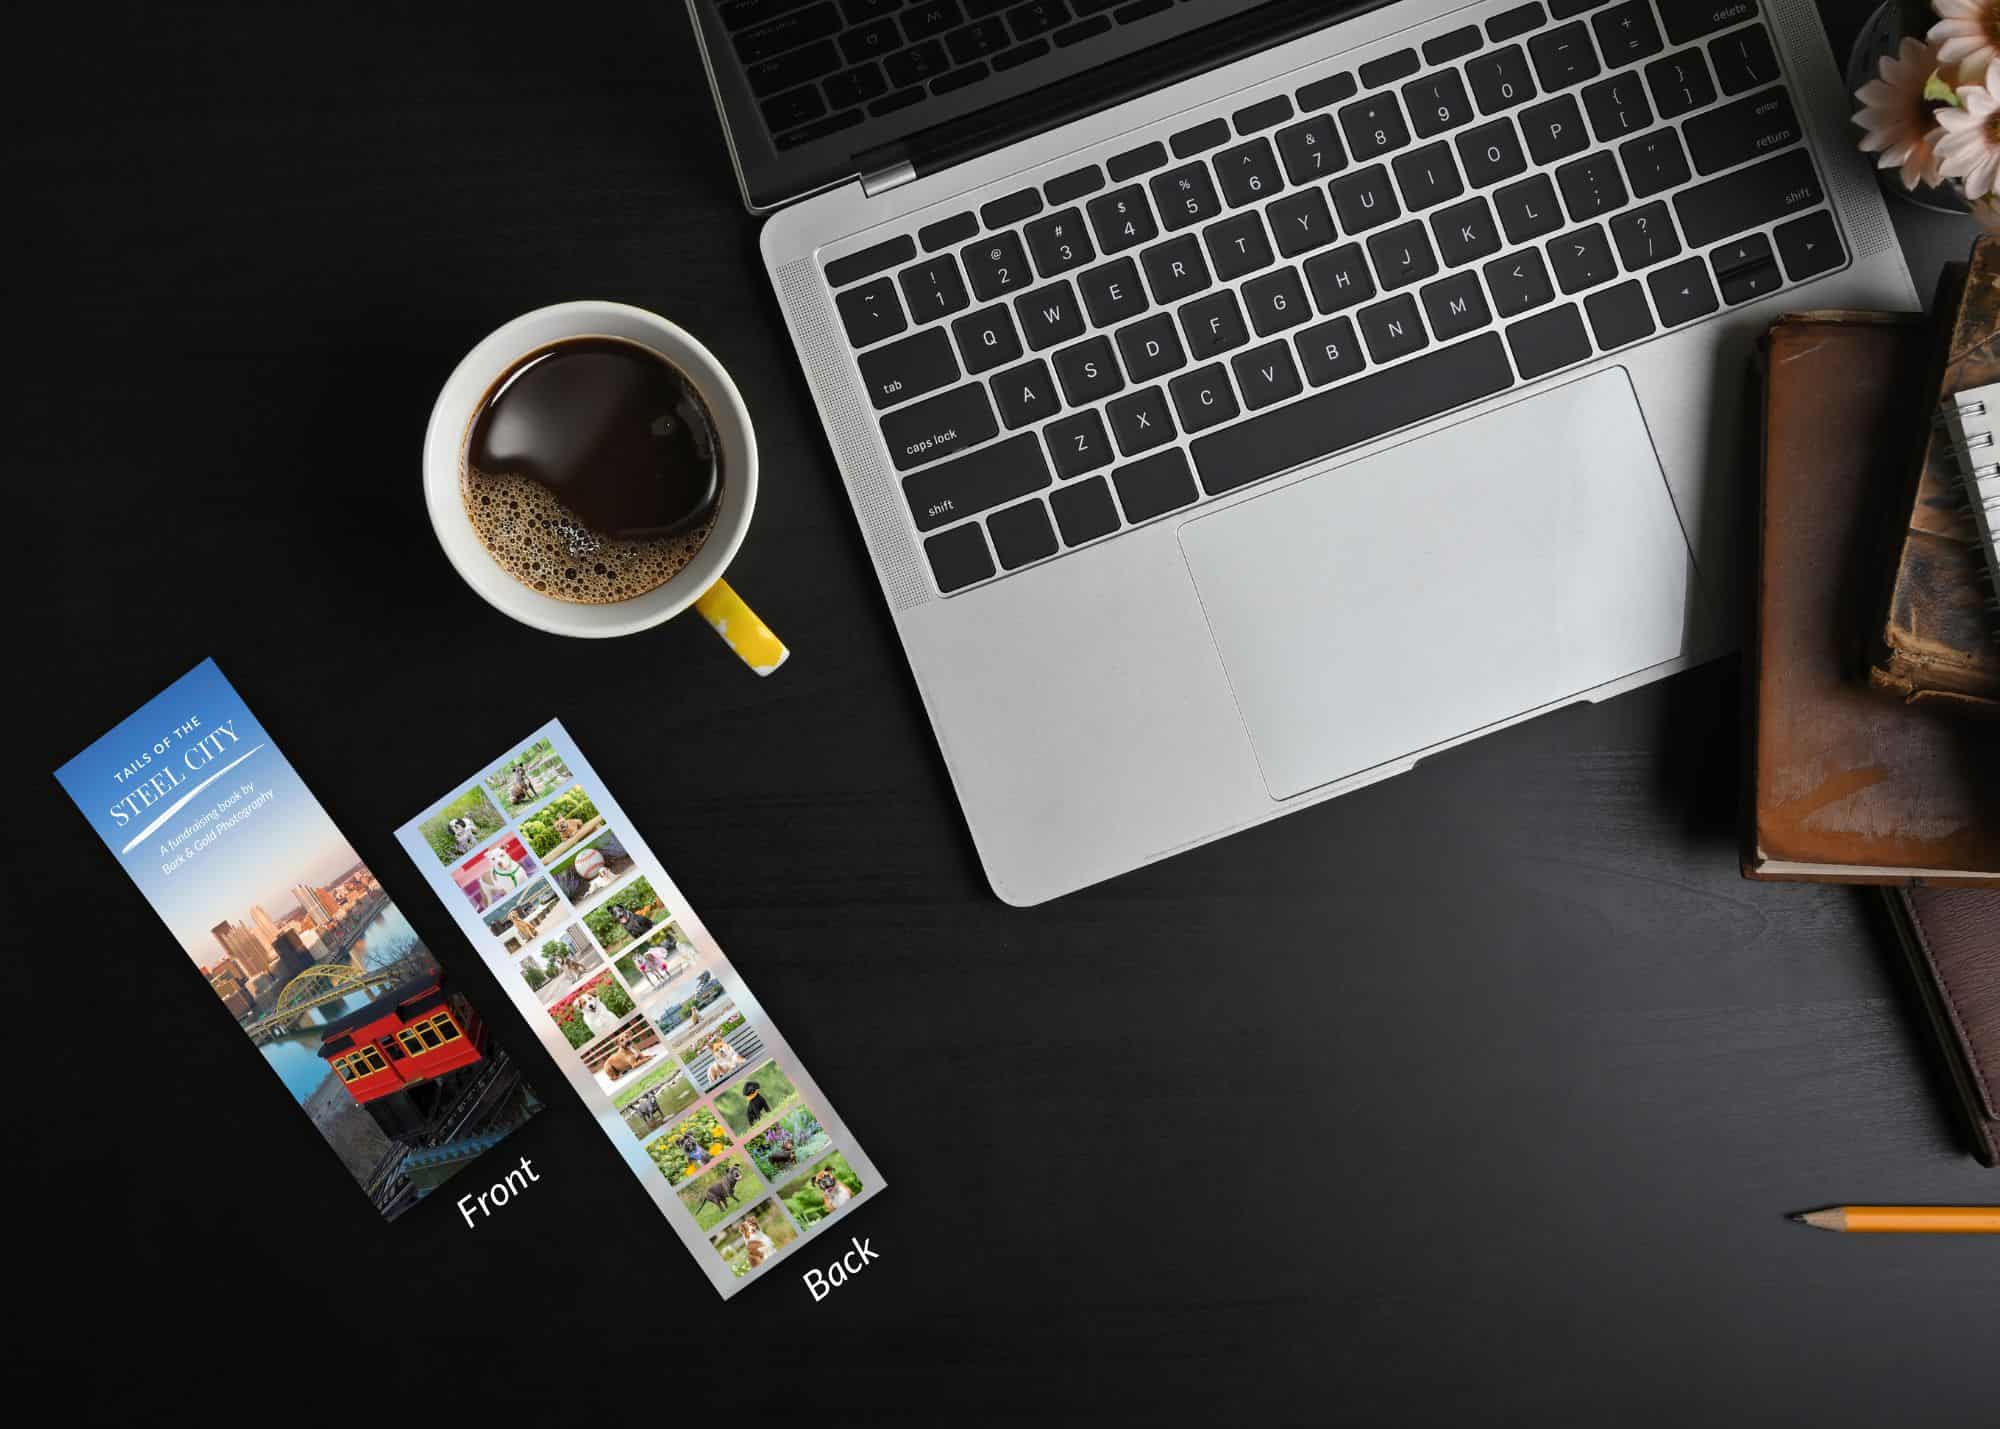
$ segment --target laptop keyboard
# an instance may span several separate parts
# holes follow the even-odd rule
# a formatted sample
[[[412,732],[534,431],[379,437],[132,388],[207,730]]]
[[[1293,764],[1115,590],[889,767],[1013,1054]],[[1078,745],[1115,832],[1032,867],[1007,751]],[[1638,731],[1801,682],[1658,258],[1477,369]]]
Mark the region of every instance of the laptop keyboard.
[[[1847,258],[1755,0],[1536,0],[1183,129],[829,262],[823,269],[940,594],[949,594],[1107,538],[1120,531],[1842,267]]]
[[[718,8],[777,149],[784,151],[936,96],[956,92],[1122,25],[1145,20],[1172,8],[1173,0],[725,0]]]

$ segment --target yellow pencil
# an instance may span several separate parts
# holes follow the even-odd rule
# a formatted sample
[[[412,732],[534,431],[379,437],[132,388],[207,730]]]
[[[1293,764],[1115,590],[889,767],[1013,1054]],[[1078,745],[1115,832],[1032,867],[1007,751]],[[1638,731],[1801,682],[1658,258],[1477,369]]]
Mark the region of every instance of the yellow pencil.
[[[2000,1207],[1945,1206],[1848,1205],[1791,1214],[1790,1219],[1823,1230],[1850,1232],[1962,1233],[2000,1233]]]

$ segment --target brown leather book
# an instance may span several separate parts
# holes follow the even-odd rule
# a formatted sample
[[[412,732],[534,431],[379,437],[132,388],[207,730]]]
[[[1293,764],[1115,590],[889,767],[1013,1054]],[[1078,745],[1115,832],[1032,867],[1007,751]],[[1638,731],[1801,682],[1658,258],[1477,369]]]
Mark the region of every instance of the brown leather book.
[[[1881,699],[1861,676],[1864,643],[1877,618],[1883,536],[1899,519],[1881,476],[1914,459],[1918,437],[1912,423],[1928,402],[1932,328],[1919,316],[1819,312],[1780,318],[1765,340],[1766,390],[1762,477],[1756,519],[1757,574],[1746,653],[1750,714],[1750,784],[1742,871],[1753,879],[2000,886],[2000,724],[1941,717]]]
[[[1884,890],[1895,923],[1948,1060],[1953,1081],[1965,1106],[1975,1155],[1987,1166],[2000,1165],[2000,893],[1974,890]]]
[[[1911,704],[2000,719],[2000,642],[1994,641],[1992,617],[1983,605],[1989,594],[1979,533],[1962,499],[1949,438],[1932,426],[1921,460],[1912,467],[1884,617],[1879,618],[1866,676],[1873,687]],[[1937,376],[1923,400],[1922,414],[1928,416],[1942,397],[2000,380],[2000,239],[1982,238],[1974,245],[1969,262],[1946,267],[1934,305],[1942,326]]]

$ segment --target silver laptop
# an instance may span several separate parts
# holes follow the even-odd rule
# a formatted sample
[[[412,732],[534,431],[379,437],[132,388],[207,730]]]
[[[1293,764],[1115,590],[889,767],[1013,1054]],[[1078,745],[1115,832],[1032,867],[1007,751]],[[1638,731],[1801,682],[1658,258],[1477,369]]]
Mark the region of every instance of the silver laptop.
[[[1576,701],[1605,699],[1734,645],[1740,541],[1757,417],[1754,341],[1781,309],[1918,305],[1867,162],[1852,149],[1844,90],[1810,0],[1414,0],[1368,4],[1227,0],[694,0],[693,10],[748,203],[775,212],[761,238],[772,281],[990,883],[1007,902],[1030,905],[1398,773],[1441,750]]]

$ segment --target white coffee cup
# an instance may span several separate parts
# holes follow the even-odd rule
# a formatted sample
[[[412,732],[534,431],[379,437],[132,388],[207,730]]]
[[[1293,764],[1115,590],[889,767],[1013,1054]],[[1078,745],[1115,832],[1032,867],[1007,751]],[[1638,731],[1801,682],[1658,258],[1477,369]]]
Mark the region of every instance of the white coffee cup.
[[[742,395],[724,368],[704,346],[676,324],[641,308],[609,301],[573,301],[533,310],[505,323],[473,348],[448,378],[435,403],[425,437],[423,467],[426,504],[443,551],[458,574],[489,604],[524,624],[556,634],[591,637],[621,636],[653,627],[695,605],[752,668],[765,675],[782,663],[787,652],[721,579],[747,533],[757,496],[758,456],[754,430]],[[713,419],[722,474],[721,500],[710,535],[686,566],[658,588],[610,605],[574,603],[537,592],[508,573],[482,543],[465,508],[460,485],[469,429],[481,405],[498,379],[527,355],[556,342],[586,336],[609,336],[646,346],[677,368],[695,386]]]

